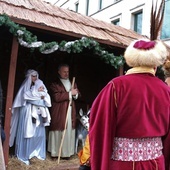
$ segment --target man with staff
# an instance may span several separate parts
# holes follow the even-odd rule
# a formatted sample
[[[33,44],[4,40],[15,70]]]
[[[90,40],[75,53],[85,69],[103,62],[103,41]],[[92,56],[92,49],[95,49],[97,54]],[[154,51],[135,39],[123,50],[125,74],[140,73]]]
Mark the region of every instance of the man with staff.
[[[76,111],[74,99],[75,101],[80,95],[79,91],[75,82],[75,78],[73,78],[72,85],[69,79],[69,66],[66,64],[61,64],[58,68],[58,75],[59,75],[54,83],[52,83],[50,87],[51,91],[52,102],[51,115],[51,122],[49,132],[48,150],[51,154],[51,157],[57,157],[68,158],[74,154],[75,143],[75,139],[76,117]]]

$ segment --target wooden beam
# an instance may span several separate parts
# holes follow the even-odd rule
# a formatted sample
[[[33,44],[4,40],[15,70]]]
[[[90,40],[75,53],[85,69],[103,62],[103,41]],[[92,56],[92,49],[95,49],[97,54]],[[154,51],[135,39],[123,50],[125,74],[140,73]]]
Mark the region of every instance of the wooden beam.
[[[15,77],[17,61],[18,51],[18,47],[19,45],[16,37],[13,37],[13,41],[11,55],[9,69],[8,81],[7,90],[6,104],[5,109],[5,118],[4,131],[5,129],[6,138],[3,145],[4,156],[6,167],[8,163],[9,149],[9,139],[10,129],[11,113],[13,98],[14,89]]]

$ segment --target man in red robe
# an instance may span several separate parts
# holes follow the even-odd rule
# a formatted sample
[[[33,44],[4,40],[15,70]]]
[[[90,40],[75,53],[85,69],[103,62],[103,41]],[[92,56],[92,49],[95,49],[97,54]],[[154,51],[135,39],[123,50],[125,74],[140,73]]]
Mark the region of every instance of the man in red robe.
[[[138,40],[131,43],[126,50],[124,55],[126,62],[131,68],[125,75],[112,79],[102,90],[98,95],[92,105],[90,116],[90,128],[89,132],[90,148],[91,169],[94,170],[170,170],[169,166],[170,164],[170,89],[164,82],[155,76],[156,68],[164,63],[167,57],[168,53],[166,48],[161,41]]]

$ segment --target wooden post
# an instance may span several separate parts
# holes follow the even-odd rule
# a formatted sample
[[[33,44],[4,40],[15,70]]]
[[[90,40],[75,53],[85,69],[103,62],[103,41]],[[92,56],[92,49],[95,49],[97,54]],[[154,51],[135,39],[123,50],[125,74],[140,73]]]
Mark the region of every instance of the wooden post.
[[[9,149],[9,141],[10,127],[11,115],[11,111],[13,99],[14,85],[15,81],[15,77],[17,61],[18,51],[18,47],[19,45],[16,37],[13,37],[13,41],[11,55],[9,69],[8,81],[7,88],[6,106],[5,107],[5,118],[4,129],[6,136],[6,138],[3,144],[4,156],[6,167],[8,163]]]

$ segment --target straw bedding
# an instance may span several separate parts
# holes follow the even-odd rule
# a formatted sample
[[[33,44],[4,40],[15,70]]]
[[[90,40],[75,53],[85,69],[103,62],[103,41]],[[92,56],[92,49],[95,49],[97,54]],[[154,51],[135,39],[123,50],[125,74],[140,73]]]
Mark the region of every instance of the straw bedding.
[[[68,170],[71,169],[68,167],[75,165],[77,168],[79,165],[79,159],[77,155],[73,155],[69,160],[65,160],[61,158],[58,165],[58,159],[53,159],[51,158],[49,153],[47,153],[47,157],[46,160],[40,160],[36,158],[32,158],[30,161],[30,165],[26,165],[17,159],[17,158],[13,156],[9,158],[7,170],[56,170],[63,166]],[[69,168],[66,168],[67,167]]]

